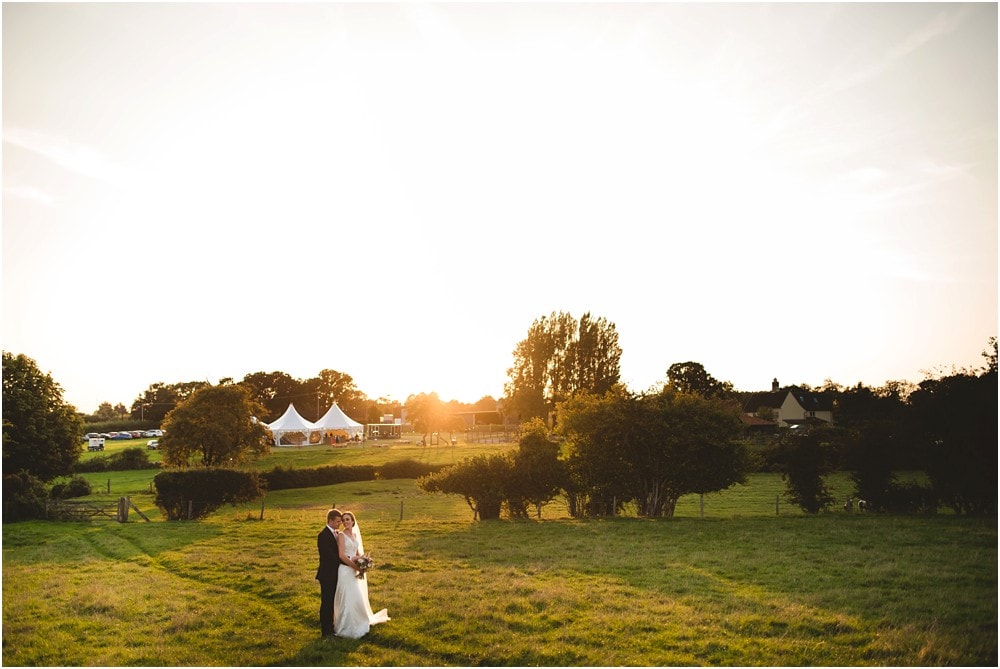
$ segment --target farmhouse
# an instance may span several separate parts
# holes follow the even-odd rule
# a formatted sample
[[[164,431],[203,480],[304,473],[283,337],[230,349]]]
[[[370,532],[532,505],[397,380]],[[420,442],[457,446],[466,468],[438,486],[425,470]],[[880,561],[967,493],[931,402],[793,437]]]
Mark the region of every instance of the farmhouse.
[[[778,379],[773,379],[771,392],[759,392],[753,394],[744,402],[742,420],[747,427],[759,430],[766,429],[767,423],[772,427],[796,427],[829,423],[833,422],[832,402],[821,395],[804,390],[795,386],[784,389],[779,388]]]

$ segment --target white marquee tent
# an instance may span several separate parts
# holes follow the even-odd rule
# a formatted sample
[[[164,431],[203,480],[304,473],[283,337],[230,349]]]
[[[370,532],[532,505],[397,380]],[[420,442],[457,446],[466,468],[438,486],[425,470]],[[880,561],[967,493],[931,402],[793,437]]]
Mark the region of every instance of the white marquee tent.
[[[364,426],[348,417],[339,407],[335,402],[326,413],[326,414],[314,423],[314,427],[324,432],[333,431],[345,431],[351,439],[363,434],[364,430]]]
[[[310,435],[318,430],[317,425],[303,418],[297,411],[291,402],[283,415],[275,421],[267,425],[272,434],[276,446],[280,445],[281,437],[287,434],[298,433],[304,434],[308,443]]]

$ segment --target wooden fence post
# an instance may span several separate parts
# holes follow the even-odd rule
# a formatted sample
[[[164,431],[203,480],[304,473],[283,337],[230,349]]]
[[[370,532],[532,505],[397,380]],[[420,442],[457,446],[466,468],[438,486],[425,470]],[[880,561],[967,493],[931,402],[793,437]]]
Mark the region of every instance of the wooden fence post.
[[[779,503],[780,495],[776,495],[775,504],[775,511],[776,515],[779,515]]]
[[[261,499],[260,520],[262,521],[264,518],[265,501],[265,497],[266,496],[262,495]]]
[[[127,498],[128,505],[140,515],[146,522],[150,522],[149,518],[131,501],[130,497]]]
[[[402,521],[403,519],[403,502],[401,499],[400,504],[400,513],[399,520]]]
[[[111,490],[111,481],[112,480],[108,479],[107,484],[107,493],[110,494]]]

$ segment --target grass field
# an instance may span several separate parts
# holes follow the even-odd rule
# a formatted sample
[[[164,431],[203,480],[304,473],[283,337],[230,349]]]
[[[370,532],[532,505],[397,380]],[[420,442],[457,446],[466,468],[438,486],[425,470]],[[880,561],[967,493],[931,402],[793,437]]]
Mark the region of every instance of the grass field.
[[[112,497],[128,493],[154,522],[22,523],[3,527],[3,665],[405,666],[924,665],[997,665],[997,519],[976,520],[952,516],[896,517],[833,512],[810,517],[775,499],[783,487],[778,475],[753,475],[747,485],[706,497],[702,519],[699,497],[683,498],[672,521],[631,518],[573,520],[558,503],[546,508],[542,520],[471,523],[471,512],[461,498],[422,495],[411,480],[381,481],[272,492],[266,497],[263,521],[259,506],[225,507],[205,521],[166,523],[152,508],[147,472],[86,475],[112,483]],[[356,511],[377,566],[369,576],[373,608],[388,607],[392,620],[358,641],[318,639],[315,537],[330,503]],[[293,455],[303,464],[382,462],[409,456],[441,462],[470,453],[472,447],[425,449],[398,444],[376,448],[282,450],[264,470]],[[833,482],[846,496],[850,486],[842,476]]]

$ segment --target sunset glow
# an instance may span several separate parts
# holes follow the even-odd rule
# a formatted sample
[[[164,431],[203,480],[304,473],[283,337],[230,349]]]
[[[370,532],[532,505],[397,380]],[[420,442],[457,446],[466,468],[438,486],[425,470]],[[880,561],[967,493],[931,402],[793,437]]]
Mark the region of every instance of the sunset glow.
[[[997,334],[997,4],[324,4],[11,4],[3,5],[3,349],[33,357],[82,412],[104,401],[129,404],[149,385],[281,371],[303,379],[329,368],[349,374],[370,398],[428,392],[467,402],[501,394],[512,351],[535,318],[556,311],[603,316],[618,326],[624,382],[637,391],[662,381],[671,363],[692,359],[741,390],[767,389],[774,376],[784,383],[919,381],[927,368],[978,365],[989,337]]]

